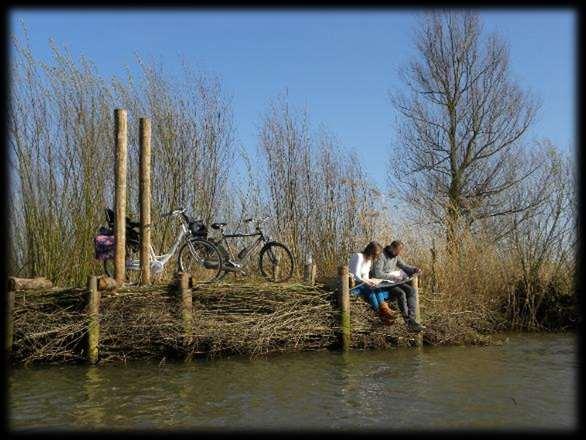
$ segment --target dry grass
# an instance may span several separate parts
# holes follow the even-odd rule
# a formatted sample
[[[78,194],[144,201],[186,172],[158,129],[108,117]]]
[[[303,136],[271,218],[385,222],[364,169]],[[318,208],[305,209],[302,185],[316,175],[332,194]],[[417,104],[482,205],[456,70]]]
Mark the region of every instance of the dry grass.
[[[142,288],[122,288],[115,292],[103,292],[100,307],[100,363],[123,362],[134,359],[152,359],[157,360],[200,357],[212,358],[229,355],[241,355],[253,358],[279,352],[332,349],[338,346],[338,324],[334,292],[323,285],[313,287],[297,283],[282,285],[267,283],[213,284],[193,287],[193,321],[191,334],[184,334],[179,294],[174,287],[162,285]],[[15,340],[12,359],[16,364],[81,362],[85,359],[87,322],[86,305],[87,292],[83,289],[53,289],[47,292],[16,292],[15,315]],[[464,313],[444,314],[444,302],[423,293],[421,297],[423,319],[428,328],[424,336],[424,342],[430,344],[484,343],[488,340],[477,331],[477,323],[482,321],[477,315]],[[414,335],[408,333],[400,319],[391,327],[385,327],[364,300],[351,297],[352,349],[383,349],[393,346],[410,346],[415,344]]]

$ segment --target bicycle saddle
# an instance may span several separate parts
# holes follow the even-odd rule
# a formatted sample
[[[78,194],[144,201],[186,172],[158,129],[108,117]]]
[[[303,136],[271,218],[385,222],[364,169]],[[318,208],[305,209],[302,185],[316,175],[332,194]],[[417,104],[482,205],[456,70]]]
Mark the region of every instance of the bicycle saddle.
[[[213,223],[211,226],[211,228],[215,229],[219,229],[227,225],[227,223]]]

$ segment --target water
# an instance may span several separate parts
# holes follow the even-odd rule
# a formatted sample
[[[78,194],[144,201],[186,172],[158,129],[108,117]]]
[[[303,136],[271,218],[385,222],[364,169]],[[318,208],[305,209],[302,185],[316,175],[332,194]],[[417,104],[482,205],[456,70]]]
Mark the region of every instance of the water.
[[[73,366],[13,369],[9,375],[9,422],[12,429],[181,429],[304,429],[467,429],[474,428],[503,429],[574,429],[577,423],[576,404],[576,376],[577,368],[576,339],[574,335],[556,334],[552,335],[510,335],[509,342],[501,346],[407,348],[375,352],[332,353],[328,352],[284,354],[261,360],[227,359],[203,362],[164,364],[135,363],[100,367]]]

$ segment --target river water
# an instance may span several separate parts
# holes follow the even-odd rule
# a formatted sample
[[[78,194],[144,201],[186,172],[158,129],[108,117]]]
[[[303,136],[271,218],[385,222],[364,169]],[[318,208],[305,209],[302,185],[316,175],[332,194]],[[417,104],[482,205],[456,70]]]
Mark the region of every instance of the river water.
[[[576,406],[578,361],[575,335],[569,334],[512,334],[504,345],[477,347],[440,347],[402,348],[385,351],[355,351],[350,353],[318,352],[284,354],[258,360],[236,358],[186,363],[163,364],[140,362],[99,367],[77,366],[56,366],[12,369],[9,373],[9,427],[16,430],[161,429],[265,429],[390,429],[411,430],[434,429],[574,429],[577,424]]]

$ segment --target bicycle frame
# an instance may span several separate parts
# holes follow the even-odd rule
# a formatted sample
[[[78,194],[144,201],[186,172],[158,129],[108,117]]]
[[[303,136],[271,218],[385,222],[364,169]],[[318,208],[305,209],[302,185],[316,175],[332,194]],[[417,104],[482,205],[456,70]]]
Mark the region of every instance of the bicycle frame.
[[[268,241],[268,238],[264,235],[262,231],[258,230],[254,233],[249,233],[241,234],[243,233],[233,234],[224,234],[222,231],[222,237],[219,243],[225,243],[225,248],[228,253],[231,260],[236,260],[232,254],[232,250],[227,239],[230,238],[238,238],[251,237],[258,236],[258,238],[252,242],[249,246],[245,246],[245,247],[239,251],[243,252],[242,256],[236,259],[240,262],[245,260],[259,247],[261,243]]]
[[[149,262],[151,265],[155,262],[159,263],[159,270],[163,270],[164,267],[170,260],[176,252],[179,246],[185,238],[185,237],[189,235],[189,231],[187,227],[183,221],[181,223],[181,228],[177,236],[175,241],[168,252],[164,254],[160,255],[156,255],[154,249],[152,245],[150,245],[149,250]],[[140,271],[140,259],[127,261],[126,269],[133,270]]]

